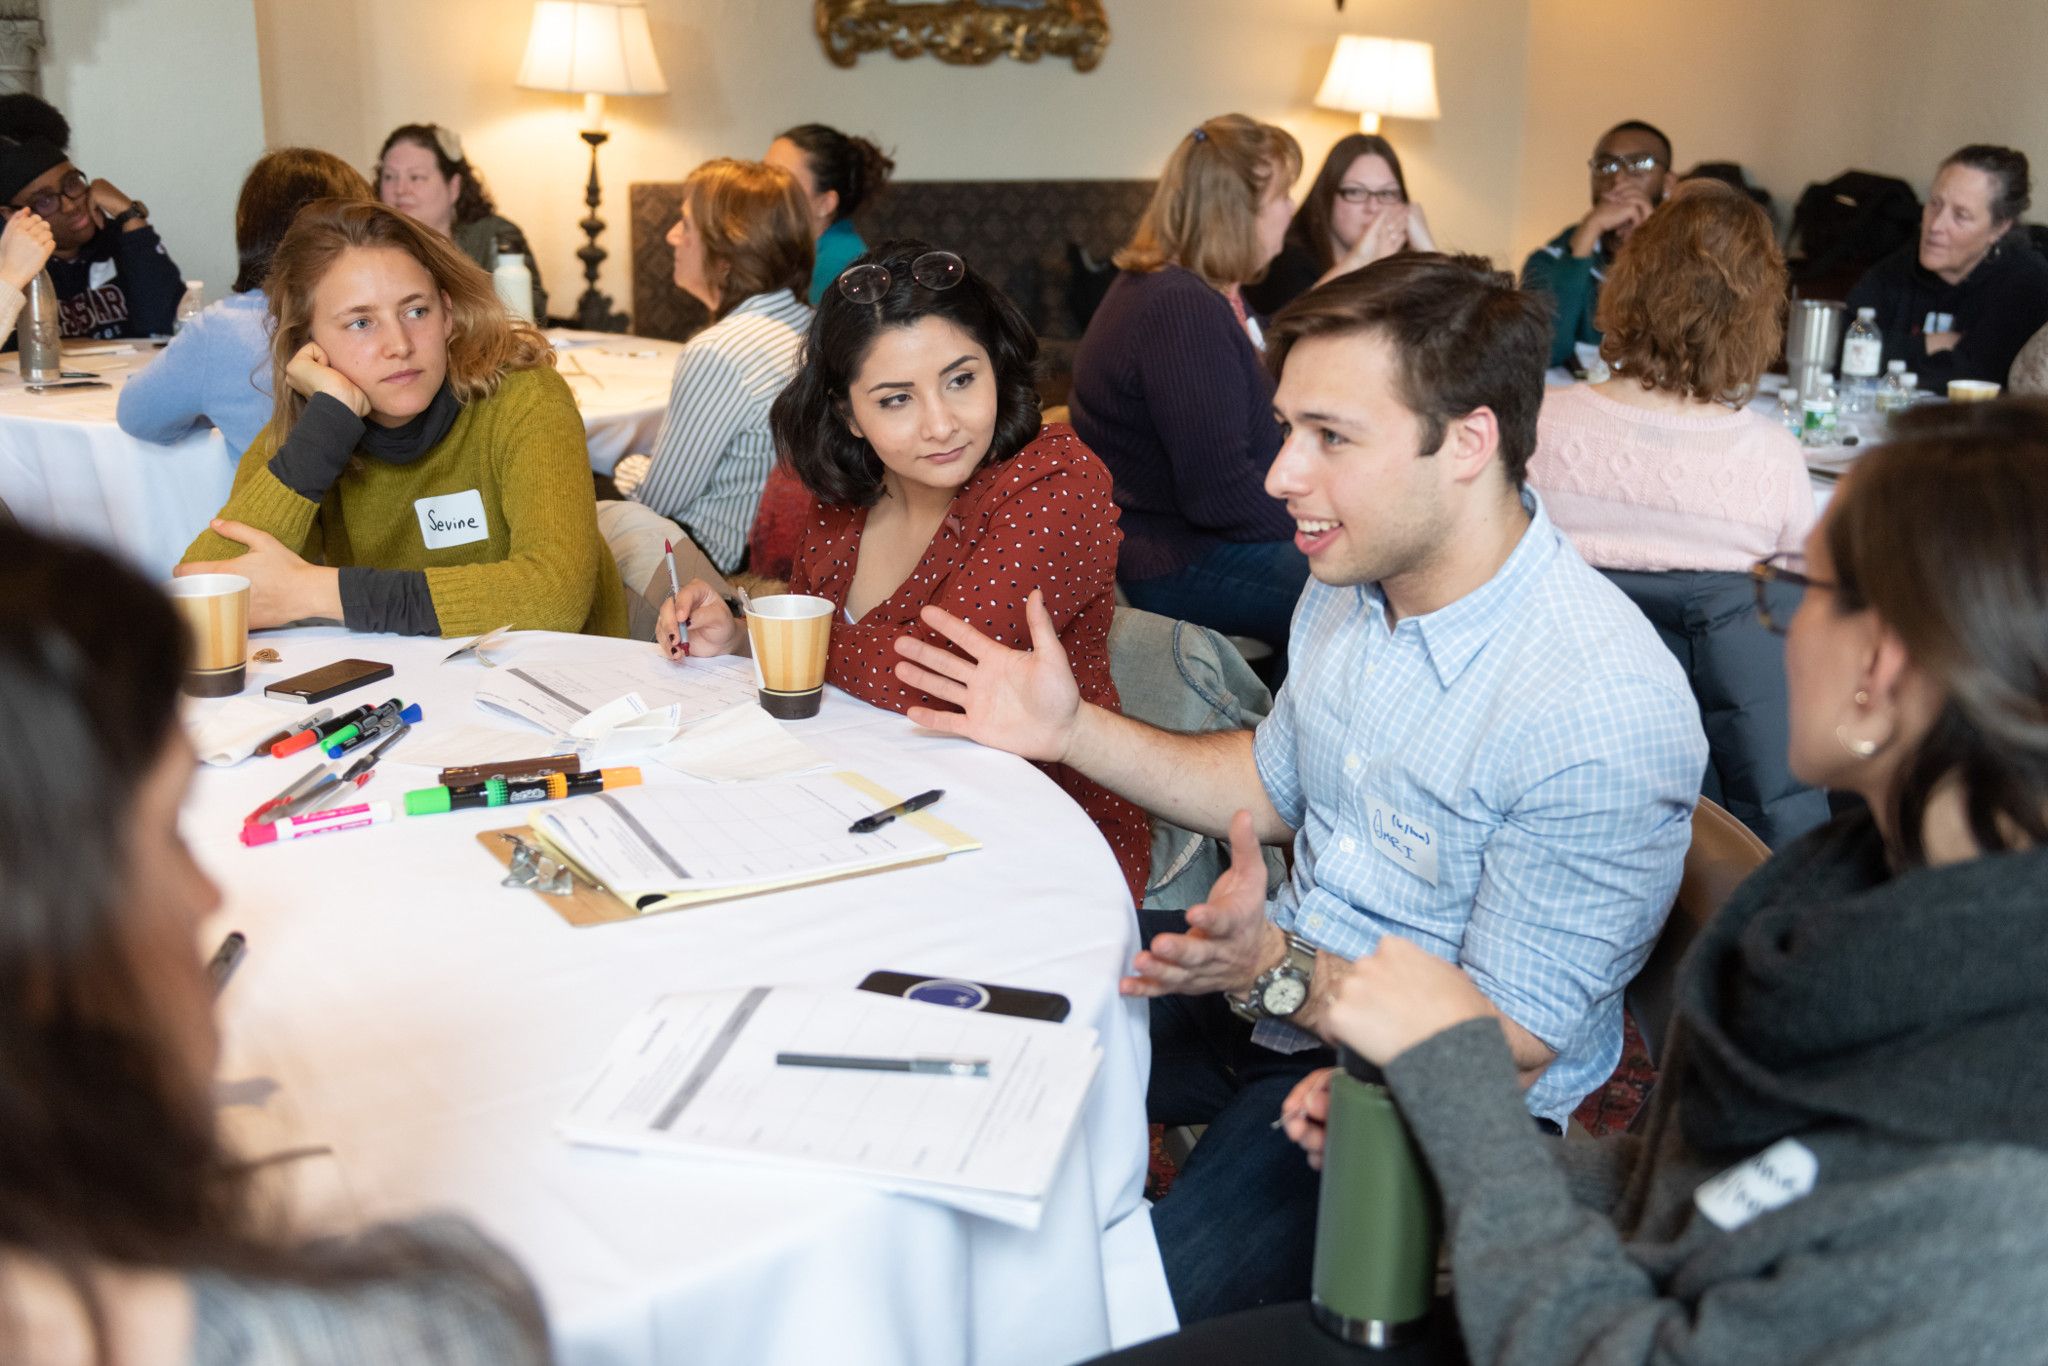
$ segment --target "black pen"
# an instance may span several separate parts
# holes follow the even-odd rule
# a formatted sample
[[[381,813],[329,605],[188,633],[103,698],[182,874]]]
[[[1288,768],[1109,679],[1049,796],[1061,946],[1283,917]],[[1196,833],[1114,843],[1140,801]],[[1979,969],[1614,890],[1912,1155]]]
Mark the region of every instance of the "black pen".
[[[366,754],[344,771],[341,778],[345,782],[354,782],[368,774],[385,753],[408,734],[411,726],[407,723],[402,722]]]
[[[876,832],[899,816],[911,814],[932,805],[944,795],[942,789],[933,789],[912,797],[902,802],[855,821],[848,827],[848,832],[854,834],[866,834]]]
[[[224,939],[219,948],[208,963],[207,972],[215,995],[219,996],[238,965],[246,946],[245,936],[239,931],[232,931]]]

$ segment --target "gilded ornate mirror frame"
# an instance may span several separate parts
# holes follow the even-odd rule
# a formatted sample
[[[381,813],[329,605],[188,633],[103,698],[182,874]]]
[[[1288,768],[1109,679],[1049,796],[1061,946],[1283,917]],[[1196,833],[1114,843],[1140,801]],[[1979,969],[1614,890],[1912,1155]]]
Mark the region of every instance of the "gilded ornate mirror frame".
[[[943,3],[899,3],[895,0],[815,0],[815,27],[826,54],[837,66],[852,67],[862,53],[886,50],[903,59],[928,54],[950,64],[985,65],[1004,55],[1032,63],[1045,56],[1072,58],[1077,71],[1086,72],[1097,66],[1110,38],[1109,25],[1099,0],[949,0]]]

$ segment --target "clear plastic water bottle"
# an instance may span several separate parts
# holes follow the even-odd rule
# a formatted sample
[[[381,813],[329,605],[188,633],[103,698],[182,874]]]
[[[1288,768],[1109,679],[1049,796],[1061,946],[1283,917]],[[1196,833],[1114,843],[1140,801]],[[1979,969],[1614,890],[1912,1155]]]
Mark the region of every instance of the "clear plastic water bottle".
[[[1843,414],[1864,414],[1873,411],[1878,377],[1881,371],[1883,347],[1882,335],[1875,323],[1875,308],[1861,307],[1848,329],[1843,343],[1842,364],[1843,388],[1840,395]]]
[[[1832,374],[1823,374],[1808,389],[1803,400],[1802,444],[1809,448],[1826,447],[1837,444],[1837,395]]]
[[[1896,359],[1887,362],[1887,372],[1879,387],[1876,397],[1876,407],[1879,414],[1887,417],[1910,406],[1912,399],[1912,390],[1905,381],[1905,361]]]
[[[202,281],[186,280],[185,290],[176,308],[172,330],[174,334],[183,330],[184,326],[201,312],[204,306],[204,286]]]

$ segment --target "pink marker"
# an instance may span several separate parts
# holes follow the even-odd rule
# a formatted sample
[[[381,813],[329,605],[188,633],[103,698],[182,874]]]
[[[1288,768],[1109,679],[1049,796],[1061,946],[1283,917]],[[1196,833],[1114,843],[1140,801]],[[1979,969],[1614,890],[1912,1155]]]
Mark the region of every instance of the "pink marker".
[[[244,827],[240,833],[241,842],[250,847],[383,823],[393,818],[393,808],[388,801],[349,805]]]

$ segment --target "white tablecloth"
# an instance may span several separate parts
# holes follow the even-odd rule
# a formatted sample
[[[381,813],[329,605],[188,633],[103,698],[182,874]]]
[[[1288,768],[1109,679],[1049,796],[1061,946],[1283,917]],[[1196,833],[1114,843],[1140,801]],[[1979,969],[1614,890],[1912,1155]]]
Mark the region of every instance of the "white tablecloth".
[[[120,385],[156,355],[147,342],[123,343],[121,354],[71,354],[66,368],[97,371],[113,387],[28,394],[11,356],[0,362],[0,500],[28,526],[71,535],[119,552],[151,575],[167,575],[194,537],[226,502],[234,467],[219,432],[211,431],[165,446],[139,441],[120,430],[114,421]],[[557,359],[584,416],[593,470],[606,474],[629,452],[651,450],[664,415],[678,343],[629,336],[563,331],[551,333],[562,347]]]
[[[1135,923],[1114,858],[1081,811],[1038,771],[1012,757],[920,731],[901,718],[836,694],[794,732],[824,753],[904,792],[944,787],[943,815],[987,845],[943,863],[625,923],[573,930],[528,892],[504,888],[474,833],[520,822],[489,810],[427,817],[251,850],[234,840],[241,816],[306,766],[267,758],[201,773],[186,811],[186,835],[227,896],[219,926],[247,933],[248,955],[223,997],[226,1093],[263,1100],[259,1126],[276,1145],[332,1144],[336,1157],[306,1163],[306,1184],[338,1191],[349,1218],[376,1219],[453,1206],[513,1249],[540,1285],[563,1358],[570,1363],[1061,1363],[1170,1329],[1173,1322],[1141,1193],[1145,1164],[1146,1010],[1114,990],[1135,946]],[[618,1030],[661,993],[767,982],[851,986],[875,968],[937,973],[1062,992],[1100,1036],[1106,1056],[1038,1229],[1029,1233],[839,1179],[571,1148],[552,1132]],[[487,722],[470,701],[480,664],[435,665],[447,644],[319,629],[260,635],[284,662],[252,668],[251,686],[349,655],[393,662],[398,676],[362,691],[423,704],[422,739],[438,724]],[[583,657],[652,646],[532,633],[516,637],[508,658]],[[392,801],[433,780],[399,746],[361,795]],[[689,781],[651,764],[649,782]]]

